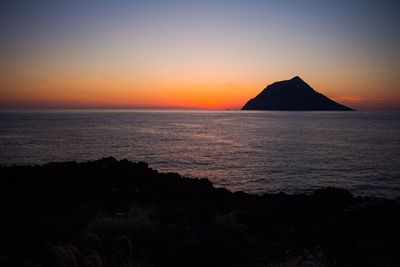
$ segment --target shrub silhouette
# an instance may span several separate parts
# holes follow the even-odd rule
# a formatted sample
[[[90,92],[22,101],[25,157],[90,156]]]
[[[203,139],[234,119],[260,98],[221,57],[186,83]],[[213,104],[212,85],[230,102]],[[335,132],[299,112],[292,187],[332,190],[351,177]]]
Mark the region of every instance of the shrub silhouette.
[[[0,263],[4,266],[61,266],[65,267],[154,266],[372,266],[400,266],[399,244],[400,206],[398,200],[387,200],[355,197],[349,192],[341,189],[329,188],[317,190],[310,195],[266,194],[260,196],[237,192],[233,193],[223,188],[214,188],[211,182],[205,179],[189,179],[174,173],[160,173],[149,168],[146,163],[134,163],[126,160],[118,161],[113,158],[107,158],[96,161],[79,163],[74,162],[52,163],[41,166],[22,166],[0,167],[0,208],[2,215],[0,230]]]

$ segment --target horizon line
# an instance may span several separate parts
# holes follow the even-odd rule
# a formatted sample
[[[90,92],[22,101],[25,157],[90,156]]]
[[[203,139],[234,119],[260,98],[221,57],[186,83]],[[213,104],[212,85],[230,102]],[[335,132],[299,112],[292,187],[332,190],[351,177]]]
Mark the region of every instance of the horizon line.
[[[247,111],[240,108],[216,108],[194,107],[0,107],[0,112],[12,112],[45,111],[108,111],[146,111],[159,110],[172,111]],[[377,109],[359,108],[353,111],[370,112],[400,112],[400,108],[381,108]],[[286,111],[284,110],[260,110],[263,111]],[[248,111],[253,111],[252,109]],[[315,112],[320,112],[319,110]]]

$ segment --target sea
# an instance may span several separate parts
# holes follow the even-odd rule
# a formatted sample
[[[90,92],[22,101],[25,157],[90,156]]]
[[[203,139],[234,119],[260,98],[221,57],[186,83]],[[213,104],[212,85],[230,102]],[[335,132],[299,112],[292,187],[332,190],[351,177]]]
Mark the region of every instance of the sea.
[[[112,156],[118,159],[147,162],[151,168],[164,172],[176,172],[184,176],[194,178],[208,178],[218,187],[224,187],[232,191],[243,191],[256,194],[284,192],[289,193],[308,193],[316,189],[332,186],[350,190],[354,195],[393,198],[400,197],[400,112],[311,112],[253,111],[151,110],[36,110],[32,111],[0,111],[0,165],[32,165],[63,161],[86,161]]]

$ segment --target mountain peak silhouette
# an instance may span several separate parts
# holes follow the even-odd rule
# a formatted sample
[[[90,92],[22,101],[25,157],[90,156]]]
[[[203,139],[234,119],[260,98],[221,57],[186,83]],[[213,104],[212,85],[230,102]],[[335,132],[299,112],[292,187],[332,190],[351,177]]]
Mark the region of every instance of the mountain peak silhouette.
[[[243,107],[242,110],[277,110],[300,111],[349,111],[353,110],[330,99],[324,95],[316,91],[303,80],[298,75],[289,80],[279,81],[267,86],[263,91],[254,98],[249,100]]]
[[[299,76],[296,76],[291,79],[291,80],[295,81],[299,81],[304,82]]]

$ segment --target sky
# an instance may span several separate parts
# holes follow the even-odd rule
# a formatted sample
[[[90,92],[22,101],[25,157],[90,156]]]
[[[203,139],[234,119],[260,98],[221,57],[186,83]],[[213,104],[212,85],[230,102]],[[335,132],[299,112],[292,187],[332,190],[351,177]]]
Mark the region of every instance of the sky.
[[[47,1],[41,0],[1,0],[0,5],[0,108],[179,108],[238,109],[274,81],[286,80],[298,75],[316,90],[341,103],[360,110],[400,110],[400,2],[391,0],[373,1],[301,1],[215,0],[211,1],[173,0],[154,1],[114,0]]]

